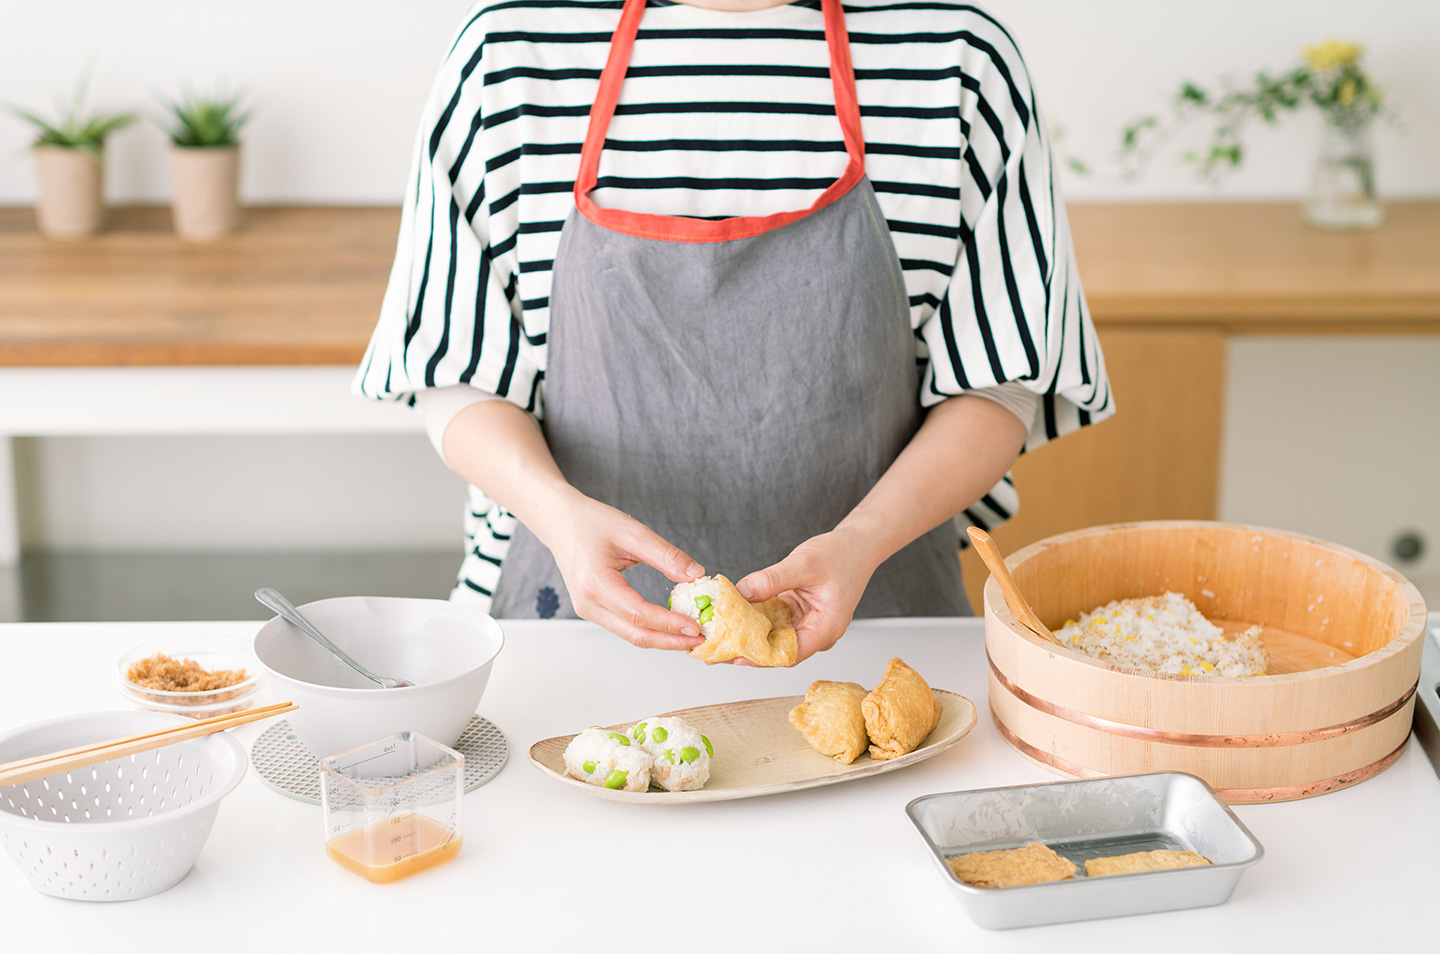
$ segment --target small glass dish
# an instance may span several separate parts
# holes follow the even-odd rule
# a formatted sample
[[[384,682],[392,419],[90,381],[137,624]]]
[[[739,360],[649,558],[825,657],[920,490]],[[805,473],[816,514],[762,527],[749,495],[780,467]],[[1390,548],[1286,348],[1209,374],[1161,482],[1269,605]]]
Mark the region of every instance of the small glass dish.
[[[248,641],[233,637],[200,634],[161,637],[135,646],[119,657],[117,668],[122,697],[135,709],[185,715],[201,719],[243,710],[255,705],[259,694],[261,668]],[[177,660],[192,660],[207,671],[242,670],[247,674],[243,680],[223,688],[207,691],[180,691],[157,689],[132,682],[128,675],[133,665],[160,653]]]

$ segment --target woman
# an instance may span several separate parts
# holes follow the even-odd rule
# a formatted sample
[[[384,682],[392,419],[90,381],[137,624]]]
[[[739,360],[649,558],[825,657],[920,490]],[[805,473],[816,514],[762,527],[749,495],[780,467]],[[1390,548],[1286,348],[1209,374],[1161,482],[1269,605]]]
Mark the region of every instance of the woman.
[[[836,643],[853,616],[966,614],[953,519],[993,527],[1016,507],[1007,472],[1018,453],[1113,412],[1100,350],[1086,312],[1044,130],[1023,63],[1003,27],[972,7],[944,2],[839,6],[838,0],[656,0],[590,4],[540,0],[475,8],[460,30],[425,111],[392,280],[356,388],[368,397],[417,403],[440,453],[471,484],[470,551],[454,595],[504,616],[580,615],[643,647],[689,650],[701,641],[693,621],[663,607],[669,586],[705,573],[727,573],[750,600],[781,596],[792,607],[803,659]]]

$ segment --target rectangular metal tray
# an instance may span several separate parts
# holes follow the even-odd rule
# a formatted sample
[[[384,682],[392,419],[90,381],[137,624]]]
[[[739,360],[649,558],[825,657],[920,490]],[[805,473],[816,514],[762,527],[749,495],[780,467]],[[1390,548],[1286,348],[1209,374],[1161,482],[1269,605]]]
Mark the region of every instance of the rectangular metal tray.
[[[982,928],[999,929],[1068,922],[1215,905],[1229,898],[1245,869],[1262,858],[1263,848],[1207,783],[1183,772],[1151,774],[935,794],[914,799],[905,809],[967,914]],[[959,881],[945,862],[948,857],[975,851],[1016,848],[1038,840],[1076,863],[1080,870],[1073,879],[1011,888],[979,888]],[[1091,878],[1083,876],[1085,859],[1160,849],[1197,851],[1213,863],[1204,866]]]
[[[1430,627],[1425,637],[1419,680],[1416,690],[1418,702],[1414,711],[1414,733],[1436,771],[1440,776],[1440,613],[1430,615]]]

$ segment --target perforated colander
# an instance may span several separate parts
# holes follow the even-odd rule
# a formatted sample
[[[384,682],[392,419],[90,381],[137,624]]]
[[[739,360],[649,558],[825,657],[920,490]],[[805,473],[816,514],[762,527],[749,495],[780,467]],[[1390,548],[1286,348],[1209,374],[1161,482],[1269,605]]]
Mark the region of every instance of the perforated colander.
[[[27,783],[0,788],[0,842],[30,882],[43,893],[66,898],[96,901],[130,900],[157,894],[176,884],[193,865],[213,825],[221,800],[244,776],[247,759],[242,745],[222,732]],[[27,726],[0,736],[0,763],[149,731],[187,720],[183,717],[150,712],[120,711],[67,716]]]

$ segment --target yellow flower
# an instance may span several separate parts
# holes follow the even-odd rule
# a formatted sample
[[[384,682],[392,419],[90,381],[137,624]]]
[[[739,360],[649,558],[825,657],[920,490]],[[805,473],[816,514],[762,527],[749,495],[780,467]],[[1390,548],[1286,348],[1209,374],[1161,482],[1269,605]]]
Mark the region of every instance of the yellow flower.
[[[1360,58],[1363,48],[1356,43],[1331,39],[1314,46],[1306,47],[1303,51],[1305,59],[1313,69],[1323,72],[1333,69],[1354,66]]]
[[[1337,92],[1338,101],[1343,105],[1347,107],[1351,106],[1354,102],[1356,97],[1356,83],[1353,77],[1347,77],[1341,84]]]

